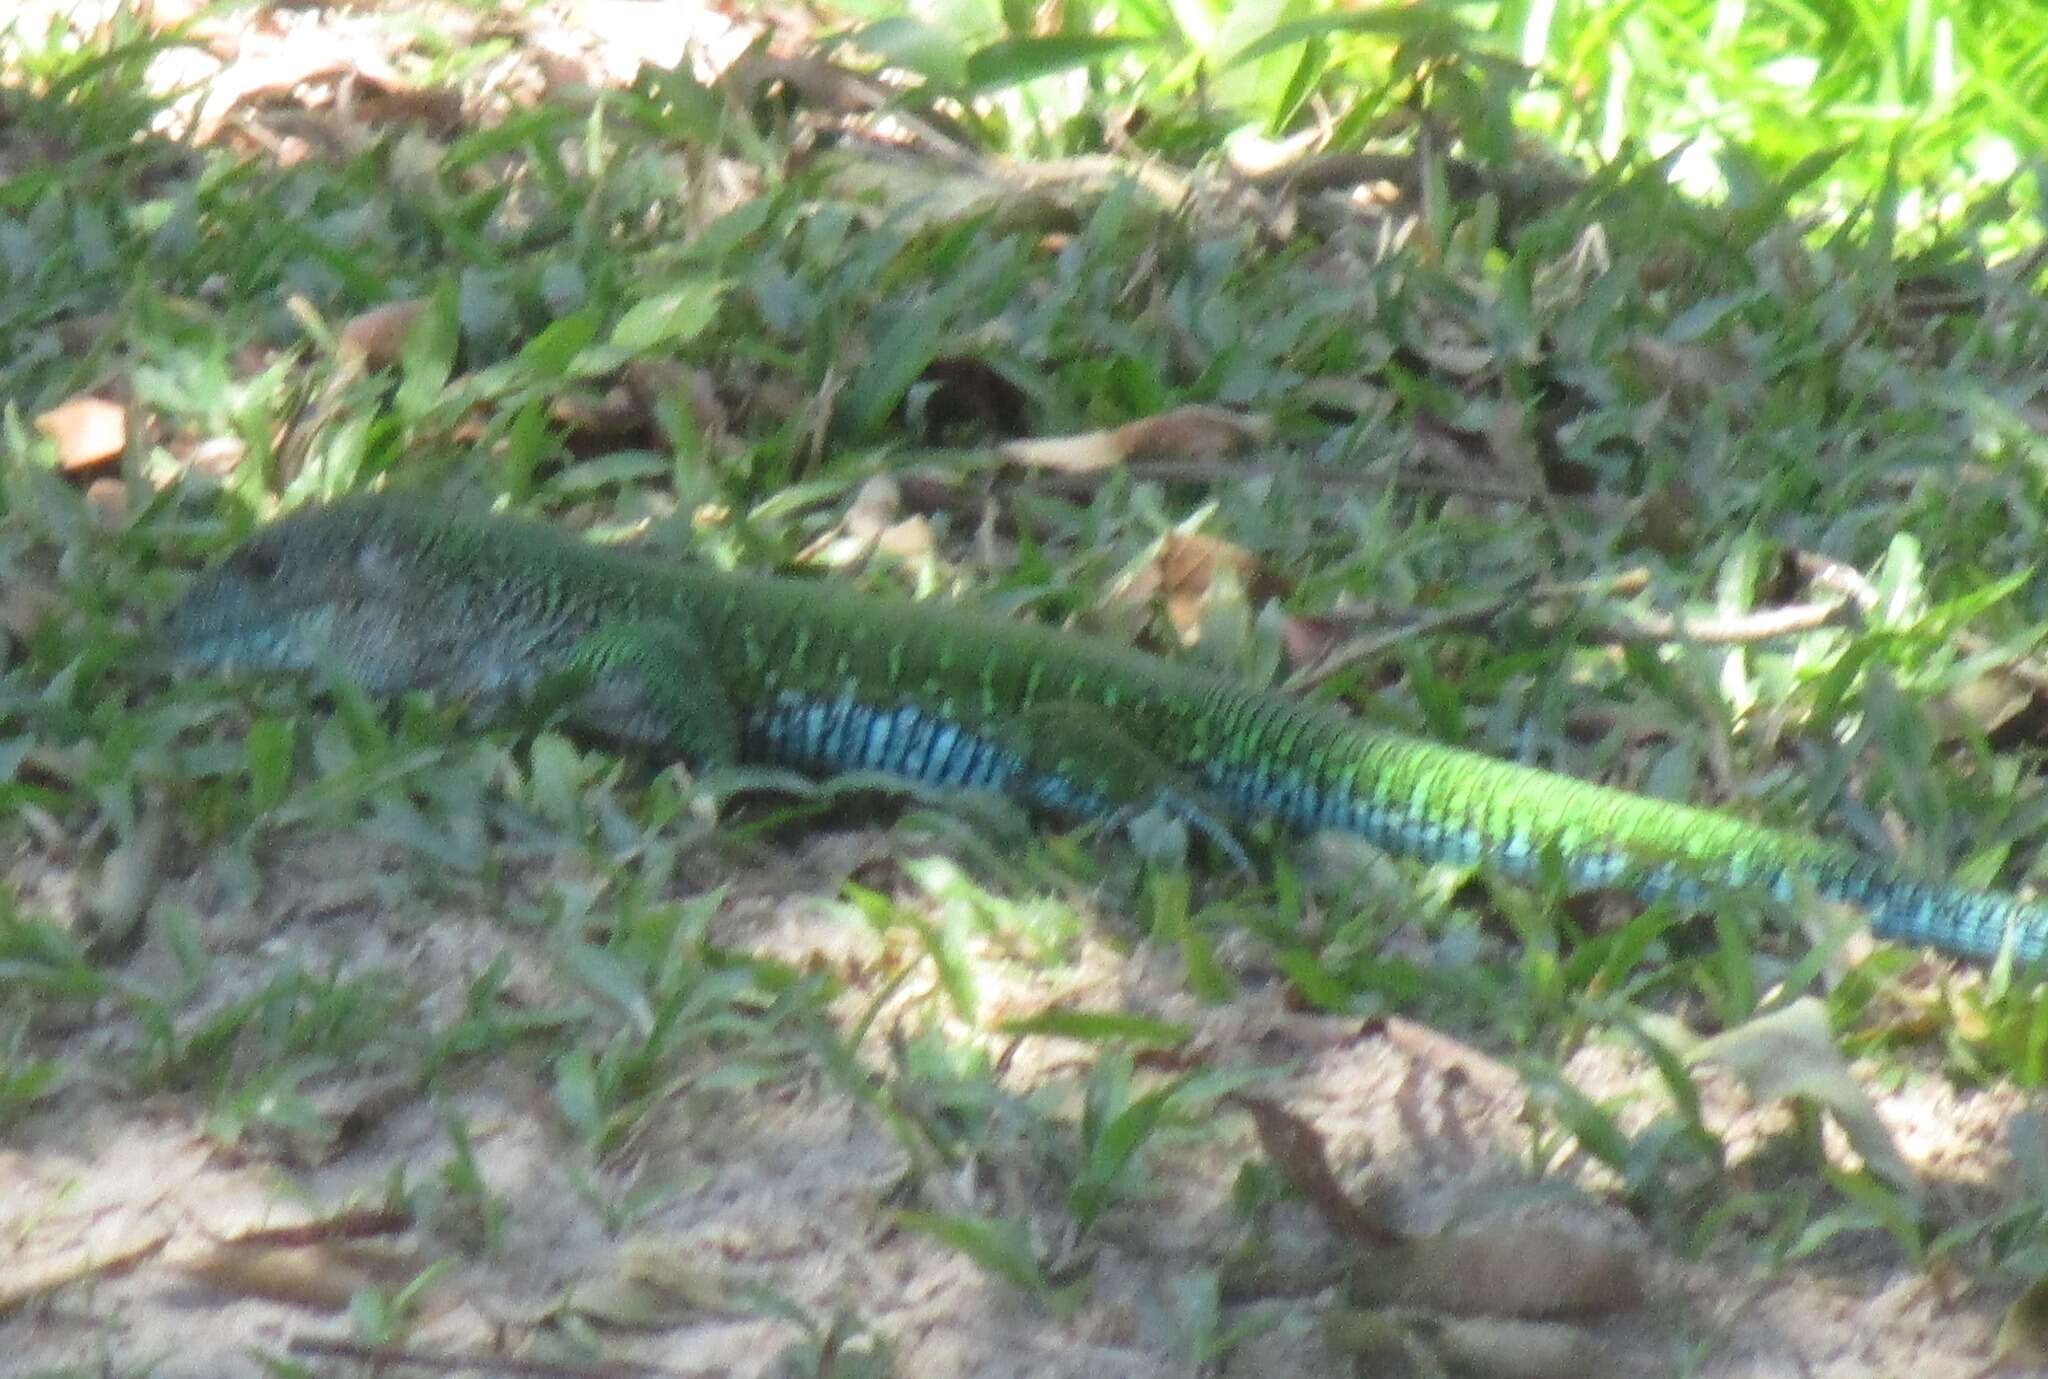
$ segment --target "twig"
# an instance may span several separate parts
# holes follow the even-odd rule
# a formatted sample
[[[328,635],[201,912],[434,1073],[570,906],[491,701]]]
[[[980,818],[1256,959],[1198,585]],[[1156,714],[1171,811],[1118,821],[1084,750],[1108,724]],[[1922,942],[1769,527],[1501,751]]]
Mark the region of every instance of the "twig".
[[[1617,629],[1643,641],[1675,641],[1732,645],[1746,644],[1813,630],[1844,621],[1844,601],[1838,599],[1766,608],[1745,613],[1694,618],[1621,609],[1608,609],[1605,614],[1621,626]]]
[[[1882,602],[1881,595],[1861,572],[1844,563],[1816,553],[1794,552],[1794,563],[1815,585],[1840,593],[1861,613],[1868,614]],[[2008,676],[2039,695],[2048,696],[2048,665],[2030,657],[2017,656],[1993,668],[1994,672]],[[1990,638],[1963,628],[1951,634],[1955,644],[1967,655],[1976,656],[1994,653],[2000,649]]]
[[[1356,639],[1330,652],[1313,664],[1293,674],[1279,688],[1282,694],[1305,694],[1355,665],[1370,660],[1403,643],[1427,635],[1451,629],[1489,622],[1501,613],[1510,600],[1504,596],[1479,601],[1459,607],[1422,614],[1399,627]]]
[[[585,1364],[489,1355],[452,1355],[299,1335],[287,1344],[291,1354],[344,1359],[379,1365],[403,1365],[445,1373],[479,1372],[524,1376],[534,1379],[710,1379],[725,1372],[699,1369],[686,1371],[634,1362]]]
[[[1638,566],[1617,574],[1589,580],[1542,584],[1529,594],[1505,593],[1457,607],[1423,614],[1395,628],[1362,637],[1336,649],[1311,666],[1295,673],[1281,686],[1281,693],[1300,694],[1310,691],[1346,669],[1377,656],[1402,643],[1434,632],[1489,623],[1514,603],[1524,600],[1578,599],[1593,593],[1608,597],[1634,592],[1648,585],[1649,572]]]
[[[1506,594],[1417,617],[1402,625],[1349,643],[1291,677],[1282,687],[1282,693],[1305,693],[1340,672],[1410,640],[1447,629],[1487,624],[1513,604],[1614,597],[1640,591],[1648,582],[1648,571],[1635,567],[1616,575],[1581,581],[1541,584],[1526,594]],[[1742,645],[1813,630],[1842,621],[1844,602],[1840,599],[1779,606],[1738,614],[1689,617],[1611,607],[1596,610],[1620,640],[1656,642],[1684,641],[1702,644]]]

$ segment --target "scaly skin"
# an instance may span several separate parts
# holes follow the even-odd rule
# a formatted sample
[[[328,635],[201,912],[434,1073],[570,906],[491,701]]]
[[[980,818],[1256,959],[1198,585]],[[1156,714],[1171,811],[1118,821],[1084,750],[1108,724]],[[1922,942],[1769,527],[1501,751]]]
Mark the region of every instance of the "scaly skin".
[[[571,718],[641,749],[672,752],[700,765],[752,760],[816,771],[876,770],[939,786],[998,788],[1052,810],[1095,817],[1162,800],[1198,816],[1203,795],[1232,818],[1352,831],[1397,854],[1438,861],[1479,862],[1526,879],[1553,848],[1577,885],[1624,885],[1644,897],[1700,902],[1722,887],[1757,887],[1787,899],[1801,888],[1864,908],[1877,935],[1981,960],[2008,943],[2022,962],[2048,955],[2048,908],[1906,874],[1849,850],[1705,809],[1672,804],[1358,725],[1335,713],[1098,640],[962,612],[864,597],[817,583],[733,573],[590,545],[535,522],[443,515],[403,498],[357,498],[289,517],[261,531],[186,595],[164,630],[183,666],[222,671],[339,671],[372,695],[420,689],[492,702],[528,698],[568,675],[581,687]]]

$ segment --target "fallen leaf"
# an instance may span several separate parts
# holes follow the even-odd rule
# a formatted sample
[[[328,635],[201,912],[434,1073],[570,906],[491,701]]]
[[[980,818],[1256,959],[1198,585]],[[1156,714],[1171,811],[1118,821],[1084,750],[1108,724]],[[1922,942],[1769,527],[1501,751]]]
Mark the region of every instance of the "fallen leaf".
[[[345,1310],[356,1292],[372,1287],[394,1289],[402,1287],[419,1273],[420,1262],[413,1252],[347,1242],[325,1242],[303,1246],[283,1246],[230,1240],[221,1242],[180,1266],[183,1273],[205,1286],[240,1297],[258,1297],[311,1310],[334,1312]]]
[[[1639,1307],[1644,1295],[1641,1252],[1635,1243],[1617,1234],[1608,1222],[1585,1215],[1531,1206],[1459,1222],[1434,1235],[1365,1250],[1353,1275],[1352,1301],[1375,1306],[1394,1304],[1423,1307],[1455,1315],[1542,1319],[1604,1315]]]
[[[76,1248],[39,1261],[13,1252],[0,1269],[0,1316],[72,1283],[109,1274],[128,1268],[159,1251],[172,1238],[169,1230],[156,1226],[139,1226],[106,1248]]]
[[[232,474],[246,456],[248,447],[239,437],[221,436],[194,442],[181,438],[173,438],[169,444],[170,450],[189,472],[224,480]]]
[[[1115,430],[1127,458],[1216,458],[1239,452],[1272,439],[1273,426],[1266,418],[1238,413],[1215,406],[1189,405],[1136,421]]]
[[[1373,1218],[1346,1193],[1330,1167],[1323,1138],[1310,1124],[1269,1099],[1245,1093],[1235,1093],[1228,1099],[1252,1116],[1264,1153],[1288,1182],[1308,1200],[1329,1227],[1339,1234],[1375,1245],[1397,1245],[1402,1238],[1392,1227]]]
[[[1123,462],[1127,456],[1114,431],[1103,430],[1059,437],[1012,440],[997,448],[1000,458],[1028,467],[1072,474],[1087,473],[1111,468]]]
[[[1057,437],[1012,440],[997,448],[1000,458],[1029,467],[1068,473],[1089,473],[1140,458],[1214,458],[1238,452],[1270,439],[1274,430],[1269,420],[1207,405],[1188,405],[1110,429]]]
[[[71,473],[120,457],[127,444],[127,409],[119,403],[91,394],[78,394],[35,418],[35,428],[55,444],[59,468]]]
[[[333,1215],[294,1225],[258,1228],[235,1236],[234,1241],[237,1246],[299,1247],[335,1240],[356,1240],[399,1233],[413,1226],[414,1218],[409,1211],[386,1207],[346,1209]]]
[[[1234,581],[1240,594],[1248,593],[1263,577],[1263,568],[1249,550],[1223,539],[1199,533],[1172,533],[1162,539],[1155,561],[1159,570],[1159,585],[1168,618],[1184,646],[1192,646],[1200,640],[1204,613],[1222,574]]]
[[[358,358],[367,369],[374,370],[396,363],[400,359],[406,339],[414,323],[429,303],[426,298],[413,298],[387,303],[360,313],[348,320],[336,334],[337,352]]]
[[[372,82],[388,92],[408,89],[410,85],[392,64],[385,37],[372,31],[309,24],[293,26],[276,34],[257,34],[241,44],[232,62],[215,65],[209,79],[196,84],[165,121],[168,131],[200,145],[214,141],[236,109],[267,97],[285,94],[304,84],[347,78]]]
[[[1716,1064],[1737,1076],[1760,1101],[1800,1097],[1830,1110],[1853,1148],[1871,1170],[1906,1190],[1917,1186],[1911,1169],[1900,1155],[1868,1096],[1855,1081],[1828,1031],[1824,1006],[1817,998],[1807,997],[1700,1043],[1690,1050],[1689,1062]]]
[[[930,554],[935,545],[929,526],[921,516],[898,520],[902,492],[895,477],[879,474],[866,481],[838,522],[804,547],[794,556],[797,564],[816,563],[839,569],[856,563],[877,551],[900,558],[919,558]]]

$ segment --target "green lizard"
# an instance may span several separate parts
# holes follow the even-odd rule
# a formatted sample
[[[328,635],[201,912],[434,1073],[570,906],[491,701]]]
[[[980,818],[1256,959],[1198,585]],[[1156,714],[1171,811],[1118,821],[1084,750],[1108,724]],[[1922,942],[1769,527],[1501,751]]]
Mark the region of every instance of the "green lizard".
[[[1100,818],[1161,804],[1199,824],[1209,815],[1354,832],[1394,853],[1534,877],[1552,850],[1576,886],[1625,885],[1641,896],[1700,903],[1722,888],[1753,887],[1786,899],[1803,889],[1865,909],[1877,935],[1981,959],[2009,947],[2022,962],[2048,955],[2048,907],[1913,876],[1847,849],[1710,810],[1668,803],[1358,725],[1337,713],[1108,643],[1026,624],[848,593],[818,583],[733,573],[592,545],[535,522],[445,514],[400,498],[371,496],[302,512],[265,527],[187,593],[164,627],[174,661],[201,670],[307,671],[331,666],[373,695],[420,689],[496,703],[529,699],[569,683],[572,720],[636,747],[677,754],[699,770],[752,761],[823,772],[869,769],[940,787],[999,789],[1055,813]]]

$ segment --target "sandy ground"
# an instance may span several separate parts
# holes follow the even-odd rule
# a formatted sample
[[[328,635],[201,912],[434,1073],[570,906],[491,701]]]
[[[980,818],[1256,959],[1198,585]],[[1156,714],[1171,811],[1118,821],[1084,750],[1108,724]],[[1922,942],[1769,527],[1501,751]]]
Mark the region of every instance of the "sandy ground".
[[[1256,1318],[1267,1328],[1204,1370],[1193,1352],[1190,1293],[1248,1233],[1229,1205],[1233,1179],[1261,1150],[1246,1116],[1160,1144],[1143,1201],[1110,1213],[1077,1256],[1089,1281],[1077,1308],[1058,1316],[960,1253],[896,1225],[897,1207],[1011,1214],[1049,1233],[1062,1218],[1021,1152],[923,1175],[886,1121],[807,1059],[768,1048],[708,1050],[622,1151],[596,1167],[554,1107],[545,1066],[528,1050],[457,1066],[425,1092],[368,1068],[330,1068],[304,1084],[316,1104],[349,1112],[339,1141],[252,1132],[228,1147],[209,1135],[205,1096],[168,1090],[138,1101],[95,1073],[136,1037],[90,1010],[43,1010],[27,1051],[68,1057],[77,1074],[41,1111],[11,1129],[0,1157],[0,1295],[17,1303],[0,1322],[5,1371],[254,1377],[298,1338],[348,1338],[350,1294],[373,1284],[391,1294],[438,1261],[401,1343],[409,1352],[593,1363],[574,1338],[594,1340],[604,1366],[569,1373],[779,1374],[806,1335],[749,1289],[767,1289],[823,1327],[841,1309],[860,1323],[836,1374],[879,1338],[900,1374],[1018,1376],[1397,1373],[1334,1352],[1326,1333],[1347,1248],[1306,1205],[1285,1203],[1257,1224],[1276,1262],[1268,1285],[1224,1306],[1225,1323]],[[1493,1235],[1509,1260],[1467,1257],[1489,1292],[1545,1291],[1560,1273],[1620,1270],[1619,1284],[1594,1289],[1595,1314],[1559,1331],[1493,1338],[1492,1372],[1742,1376],[1984,1373],[2009,1290],[1907,1266],[1877,1232],[1853,1232],[1791,1267],[1763,1272],[1740,1229],[1695,1261],[1617,1209],[1594,1175],[1564,1173],[1556,1204]],[[1527,1142],[1520,1080],[1466,1043],[1402,1020],[1369,1024],[1291,1011],[1246,960],[1240,997],[1206,1008],[1189,997],[1171,955],[1106,931],[1057,964],[986,965],[984,1023],[1060,996],[1192,1023],[1201,1061],[1268,1070],[1260,1090],[1316,1128],[1340,1179],[1361,1198],[1398,1198],[1409,1220],[1511,1183]],[[216,959],[200,1008],[258,988],[284,970],[389,973],[421,1023],[446,1028],[475,977],[502,955],[512,995],[541,1009],[566,991],[534,932],[501,922],[520,897],[561,892],[577,870],[560,859],[529,865],[502,906],[402,900],[428,865],[398,848],[343,833],[295,836],[260,868],[260,885],[239,901],[205,863],[168,883],[157,905],[186,906]],[[834,1018],[856,1019],[889,965],[885,942],[821,898],[880,851],[885,835],[817,833],[781,856],[760,850],[691,862],[676,887],[731,886],[709,932],[717,942],[854,979]],[[1976,1217],[2016,1192],[2003,1141],[2023,1098],[2006,1088],[1960,1091],[1931,1078],[1910,1078],[1878,1104],[1936,1209]],[[1709,1118],[1740,1165],[1730,1181],[1763,1184],[1784,1117],[1707,1078]],[[451,1161],[450,1115],[467,1123],[477,1170],[503,1215],[493,1240],[440,1184]],[[999,1074],[1013,1091],[1071,1080],[1090,1054],[1082,1045],[1042,1038],[1022,1042]],[[1623,1045],[1594,1037],[1567,1068],[1580,1090],[1606,1096],[1644,1075]],[[60,859],[26,850],[12,868],[25,898],[60,914],[77,899]],[[120,969],[143,985],[170,980],[170,954],[151,936]],[[377,1217],[394,1174],[419,1188],[411,1223]],[[317,1373],[366,1372],[334,1358],[299,1357]],[[892,1010],[932,1008],[913,980]]]

